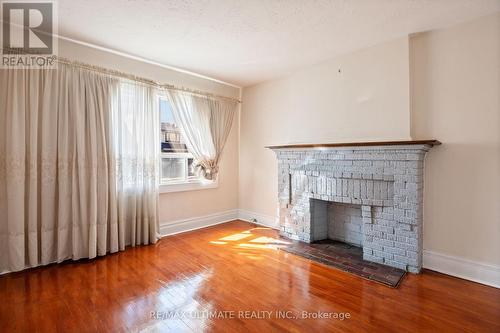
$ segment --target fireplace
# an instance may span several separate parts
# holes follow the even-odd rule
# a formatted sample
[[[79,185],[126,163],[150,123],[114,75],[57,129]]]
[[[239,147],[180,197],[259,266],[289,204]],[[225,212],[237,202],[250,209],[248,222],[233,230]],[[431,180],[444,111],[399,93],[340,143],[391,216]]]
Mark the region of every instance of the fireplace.
[[[328,239],[340,241],[362,248],[363,259],[416,273],[420,271],[422,264],[423,188],[424,156],[431,147],[440,143],[434,140],[427,141],[413,141],[315,145],[291,145],[268,147],[274,150],[278,159],[278,176],[280,233],[286,237],[308,243]]]

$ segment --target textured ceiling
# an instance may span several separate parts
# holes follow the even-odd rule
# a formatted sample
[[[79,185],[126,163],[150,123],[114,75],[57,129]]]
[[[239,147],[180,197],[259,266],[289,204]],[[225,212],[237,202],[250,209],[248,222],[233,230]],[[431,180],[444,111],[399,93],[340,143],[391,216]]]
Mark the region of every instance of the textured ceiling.
[[[98,45],[164,64],[192,71],[242,86],[246,86],[281,76],[301,67],[320,62],[336,55],[416,32],[444,27],[500,10],[500,0],[173,0],[59,0],[59,35]]]

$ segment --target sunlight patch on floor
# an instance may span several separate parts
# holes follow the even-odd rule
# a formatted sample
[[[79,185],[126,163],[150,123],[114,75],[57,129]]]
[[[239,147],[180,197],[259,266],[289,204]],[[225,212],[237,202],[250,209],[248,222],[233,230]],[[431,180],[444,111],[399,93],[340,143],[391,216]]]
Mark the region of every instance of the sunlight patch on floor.
[[[262,227],[256,227],[251,229],[240,232],[220,238],[217,240],[210,241],[211,244],[220,245],[229,245],[234,246],[241,249],[254,249],[258,250],[263,249],[277,249],[281,247],[289,245],[291,243],[281,239],[253,234],[252,231],[255,230],[270,230],[270,228]],[[258,254],[254,253],[252,258],[249,259],[254,259],[258,258]],[[255,237],[252,239],[251,237]]]
[[[251,236],[251,234],[238,233],[236,234],[230,235],[219,239],[219,241],[238,241],[240,240]]]
[[[255,243],[274,244],[282,244],[287,245],[291,243],[282,240],[273,238],[271,237],[262,236],[251,240],[250,241],[251,243]]]

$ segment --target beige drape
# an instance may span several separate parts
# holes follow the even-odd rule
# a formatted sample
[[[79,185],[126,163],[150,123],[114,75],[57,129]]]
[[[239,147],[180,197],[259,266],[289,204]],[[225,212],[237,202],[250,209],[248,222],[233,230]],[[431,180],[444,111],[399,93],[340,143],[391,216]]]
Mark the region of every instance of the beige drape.
[[[124,191],[123,186],[123,164],[128,155],[124,154],[118,140],[120,132],[116,130],[122,120],[123,115],[131,112],[122,107],[121,83],[117,79],[82,69],[61,64],[57,70],[0,70],[0,272],[13,271],[68,259],[91,258],[124,249],[127,243],[132,244],[155,242],[157,229],[157,203],[153,199],[156,186],[149,186],[149,182],[155,183],[155,169],[145,175],[144,169],[155,168],[143,161],[150,161],[151,157],[142,154],[140,148],[135,149],[136,178],[131,181],[132,186],[139,184],[135,191]],[[156,125],[143,123],[143,131],[134,135],[149,135],[150,139],[142,140],[154,145],[159,137],[149,131]],[[135,203],[134,209],[130,210],[130,203]],[[144,226],[138,229],[137,224]]]
[[[189,150],[193,155],[195,159],[195,164],[200,174],[207,179],[212,180],[216,179],[218,174],[221,155],[231,129],[237,105],[236,101],[228,100],[212,99],[208,97],[199,96],[180,91],[170,90],[168,95],[171,102],[174,119],[183,132],[185,140]]]

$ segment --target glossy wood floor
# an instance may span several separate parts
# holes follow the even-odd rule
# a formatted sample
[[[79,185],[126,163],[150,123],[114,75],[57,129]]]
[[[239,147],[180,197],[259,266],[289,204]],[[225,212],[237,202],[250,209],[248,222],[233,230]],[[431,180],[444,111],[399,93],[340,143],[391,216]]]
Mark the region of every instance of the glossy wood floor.
[[[419,275],[407,275],[397,290],[312,262],[277,249],[287,245],[277,240],[276,231],[236,221],[229,223],[162,239],[158,244],[131,249],[95,260],[55,265],[0,277],[0,332],[110,332],[131,331],[160,332],[305,332],[448,332],[500,332],[500,290],[429,271]],[[329,319],[307,319],[302,316],[303,310],[310,315],[318,313],[334,317]],[[350,318],[334,318],[345,314],[349,314]]]

